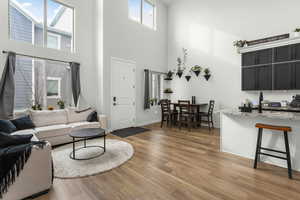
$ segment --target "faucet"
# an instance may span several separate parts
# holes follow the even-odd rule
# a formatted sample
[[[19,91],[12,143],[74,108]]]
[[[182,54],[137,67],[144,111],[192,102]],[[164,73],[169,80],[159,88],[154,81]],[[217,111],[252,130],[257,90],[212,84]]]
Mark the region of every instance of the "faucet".
[[[263,93],[264,92],[260,92],[259,100],[259,104],[258,111],[260,113],[262,113],[262,101],[264,100]]]

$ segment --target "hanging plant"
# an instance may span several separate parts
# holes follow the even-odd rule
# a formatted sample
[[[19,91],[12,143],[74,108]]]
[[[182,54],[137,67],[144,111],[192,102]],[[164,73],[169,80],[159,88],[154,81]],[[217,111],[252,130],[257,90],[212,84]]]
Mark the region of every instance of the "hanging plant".
[[[189,82],[192,76],[190,75],[186,75],[185,77],[188,82]]]
[[[179,56],[177,59],[177,70],[176,75],[180,78],[181,78],[186,68],[185,66],[186,64],[187,58],[188,52],[187,54],[187,49],[183,48],[182,50],[183,52],[183,56],[182,60]]]
[[[210,68],[206,68],[204,71],[205,75],[204,76],[207,81],[209,80],[211,76],[211,73],[209,69]]]
[[[195,65],[195,66],[191,68],[191,72],[192,71],[197,75],[195,76],[199,76],[200,72],[201,74],[202,68],[202,67],[198,65]]]
[[[170,70],[169,70],[167,74],[165,79],[163,80],[172,80],[173,78],[173,76],[174,72]]]

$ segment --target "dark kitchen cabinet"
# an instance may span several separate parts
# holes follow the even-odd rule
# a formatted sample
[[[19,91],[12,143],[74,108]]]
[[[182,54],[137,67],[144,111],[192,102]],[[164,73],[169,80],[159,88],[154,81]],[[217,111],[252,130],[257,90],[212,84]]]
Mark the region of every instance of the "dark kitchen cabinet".
[[[255,90],[272,90],[272,66],[270,65],[266,65],[268,66],[251,67],[245,68],[242,69],[242,90],[246,91]]]
[[[268,66],[257,67],[257,89],[260,90],[272,90],[272,65],[266,65]]]
[[[277,90],[286,90],[294,88],[294,80],[293,75],[294,77],[293,70],[293,64],[289,63],[285,63],[283,64],[278,64],[274,65],[274,89]]]
[[[256,84],[257,80],[256,82],[257,72],[256,67],[251,67],[249,68],[243,68],[242,71],[242,90],[246,91],[249,90],[255,90],[257,89],[256,85],[258,84]]]
[[[292,49],[290,45],[286,46],[283,46],[275,48],[274,49],[274,62],[284,62],[292,60],[292,56],[291,49]]]
[[[296,90],[300,89],[300,62],[295,63],[293,64],[294,68],[293,75],[294,73],[293,79],[294,77],[294,86],[295,88],[293,89],[298,89]]]
[[[242,65],[245,66],[250,66],[257,65],[268,64],[272,63],[272,49],[265,49],[267,50],[263,50],[251,52],[246,53],[242,55]]]
[[[272,63],[272,49],[266,49],[264,50],[256,51],[256,64],[259,65],[264,64],[268,64]]]
[[[242,66],[251,66],[256,64],[256,52],[248,52],[250,53],[246,53],[242,54]]]
[[[291,48],[292,50],[291,55],[292,53],[292,59],[295,60],[300,60],[300,44],[294,44],[294,46],[293,44]]]

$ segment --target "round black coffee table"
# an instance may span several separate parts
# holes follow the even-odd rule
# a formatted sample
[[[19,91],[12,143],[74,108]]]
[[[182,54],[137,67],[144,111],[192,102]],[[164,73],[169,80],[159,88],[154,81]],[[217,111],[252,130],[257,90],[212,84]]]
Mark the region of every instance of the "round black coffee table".
[[[69,135],[73,140],[73,150],[70,154],[70,158],[74,160],[88,160],[96,158],[102,155],[106,152],[106,134],[104,129],[98,128],[87,128],[83,129],[77,130],[71,132]],[[95,156],[87,158],[76,158],[75,153],[80,150],[87,148],[99,148],[105,150]],[[100,138],[103,137],[104,139],[104,146],[97,146],[95,145],[91,146],[87,146],[87,140],[96,138]],[[80,148],[75,148],[75,143],[82,141],[84,142],[84,146]]]

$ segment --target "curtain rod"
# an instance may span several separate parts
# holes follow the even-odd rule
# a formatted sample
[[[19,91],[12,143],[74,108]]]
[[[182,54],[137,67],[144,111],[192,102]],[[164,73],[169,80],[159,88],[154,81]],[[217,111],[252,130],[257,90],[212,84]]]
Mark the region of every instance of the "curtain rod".
[[[42,57],[35,56],[29,55],[24,54],[16,53],[16,55],[28,57],[39,59],[53,61],[57,62],[68,63],[69,65],[70,62],[69,61],[65,61],[54,59],[53,59]],[[10,53],[7,51],[2,51],[3,55],[4,54]]]
[[[166,75],[167,73],[155,71],[148,69],[151,73],[161,74]],[[146,69],[145,68],[145,70],[146,70]]]

